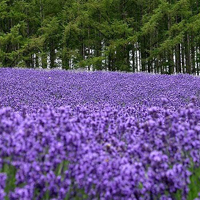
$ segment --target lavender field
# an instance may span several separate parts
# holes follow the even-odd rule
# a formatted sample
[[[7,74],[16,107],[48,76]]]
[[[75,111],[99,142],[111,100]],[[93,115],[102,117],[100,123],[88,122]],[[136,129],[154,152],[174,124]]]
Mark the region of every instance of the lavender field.
[[[85,200],[187,200],[200,199],[200,148],[200,78],[188,75],[157,75],[142,73],[96,72],[83,72],[55,70],[50,71],[0,68],[0,200]]]

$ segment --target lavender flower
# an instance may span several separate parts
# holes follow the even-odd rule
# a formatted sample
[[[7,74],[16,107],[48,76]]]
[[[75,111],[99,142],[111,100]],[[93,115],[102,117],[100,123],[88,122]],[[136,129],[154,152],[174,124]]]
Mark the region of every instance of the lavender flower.
[[[183,200],[190,196],[192,180],[192,176],[197,176],[200,165],[200,105],[198,93],[200,88],[199,79],[184,75],[171,76],[159,75],[154,76],[145,74],[111,73],[96,72],[92,73],[82,72],[78,73],[59,71],[53,71],[45,72],[40,70],[0,69],[1,76],[0,85],[0,172],[0,199],[50,199],[54,200],[75,199],[153,200],[151,199],[171,200],[177,198],[177,194],[181,194]],[[196,191],[194,198],[199,198]],[[195,85],[194,89],[191,85]]]

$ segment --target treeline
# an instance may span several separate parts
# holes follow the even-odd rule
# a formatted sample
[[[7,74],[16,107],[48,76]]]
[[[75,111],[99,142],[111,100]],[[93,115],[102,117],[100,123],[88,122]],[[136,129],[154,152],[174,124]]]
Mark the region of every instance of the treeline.
[[[200,70],[200,0],[0,0],[0,66],[7,67],[50,68],[60,67],[66,69],[85,68],[89,70],[109,70],[113,71],[117,70],[134,72],[139,71],[144,71],[158,73],[188,73],[199,74]]]

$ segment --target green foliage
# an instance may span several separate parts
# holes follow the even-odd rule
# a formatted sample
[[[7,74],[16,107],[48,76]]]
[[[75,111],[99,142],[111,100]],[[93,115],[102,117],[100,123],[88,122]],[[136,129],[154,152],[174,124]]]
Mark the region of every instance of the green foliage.
[[[8,164],[4,163],[1,170],[0,171],[1,173],[5,173],[7,175],[6,184],[5,191],[7,195],[10,191],[14,191],[14,190],[16,187],[16,181],[15,176],[17,171],[15,167],[10,164]],[[8,200],[8,196],[6,196],[6,200]],[[8,159],[8,163],[9,161],[11,159]]]
[[[186,73],[197,72],[197,67],[200,42],[200,38],[199,34],[200,28],[200,2],[191,0],[157,0],[147,1],[141,0],[137,1],[127,0],[56,0],[58,1],[50,0],[2,0],[0,3],[0,66],[6,66],[37,67],[41,66],[45,68],[49,65],[53,68],[59,66],[57,59],[61,60],[63,69],[92,66],[93,70],[98,69],[134,71],[139,68],[144,71],[148,69],[149,72],[156,69],[159,72],[165,71],[169,73],[185,71],[184,66],[187,66]],[[135,52],[134,56],[130,52]],[[168,63],[165,67],[164,63]]]
[[[200,192],[200,167],[198,168],[193,168],[191,169],[192,175],[190,178],[190,182],[191,182],[189,186],[189,190],[190,188],[187,200],[193,200],[198,197],[198,193]]]

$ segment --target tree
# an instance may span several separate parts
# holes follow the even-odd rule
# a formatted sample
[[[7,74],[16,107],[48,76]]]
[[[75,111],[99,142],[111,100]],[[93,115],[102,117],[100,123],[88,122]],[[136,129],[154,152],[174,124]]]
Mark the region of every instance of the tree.
[[[90,70],[99,70],[143,71],[159,73],[190,73],[199,74],[200,40],[199,34],[200,28],[200,0],[140,0],[136,1],[130,0],[56,0],[2,0],[0,3],[0,65],[5,67],[19,66],[33,68],[41,67],[46,68],[62,67],[64,69],[72,69],[80,67]]]

